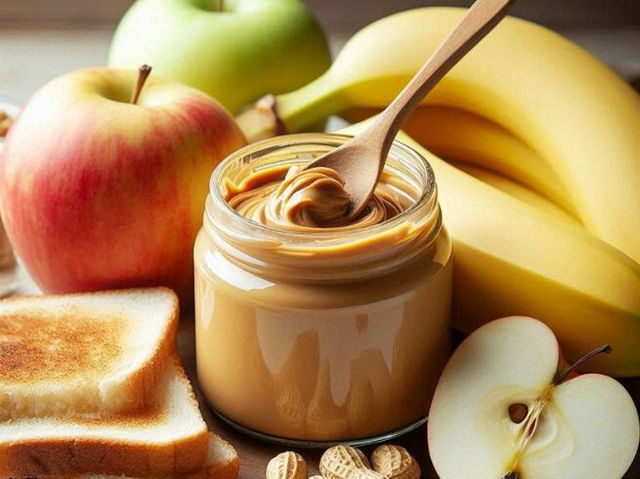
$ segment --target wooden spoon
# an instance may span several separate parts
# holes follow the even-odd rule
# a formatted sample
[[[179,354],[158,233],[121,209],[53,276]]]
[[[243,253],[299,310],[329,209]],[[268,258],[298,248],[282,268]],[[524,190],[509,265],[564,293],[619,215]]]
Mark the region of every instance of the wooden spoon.
[[[346,214],[348,220],[357,217],[366,206],[377,184],[393,141],[404,122],[426,95],[451,68],[501,21],[515,0],[477,0],[449,36],[444,40],[419,71],[394,100],[366,129],[344,144],[310,163],[305,169],[316,167],[326,167],[336,170],[345,183],[345,189],[350,195],[350,206]]]

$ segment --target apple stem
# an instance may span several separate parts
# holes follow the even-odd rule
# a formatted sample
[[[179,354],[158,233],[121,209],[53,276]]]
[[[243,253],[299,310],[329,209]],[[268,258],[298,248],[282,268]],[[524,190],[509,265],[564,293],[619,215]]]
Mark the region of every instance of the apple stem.
[[[138,100],[145,83],[151,72],[152,67],[146,64],[139,67],[139,71],[136,85],[132,93],[130,103],[136,105]]]
[[[556,376],[554,380],[554,385],[558,385],[565,381],[568,376],[579,366],[593,357],[602,353],[611,353],[612,349],[610,345],[604,345],[586,354],[579,359],[571,365],[564,371]]]
[[[224,0],[215,0],[215,7],[216,11],[221,12],[223,11],[224,7]]]

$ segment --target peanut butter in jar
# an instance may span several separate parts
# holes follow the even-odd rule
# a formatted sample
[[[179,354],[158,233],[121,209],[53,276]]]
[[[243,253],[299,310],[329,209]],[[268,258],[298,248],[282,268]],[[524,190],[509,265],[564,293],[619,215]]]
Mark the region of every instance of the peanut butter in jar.
[[[449,351],[452,243],[442,224],[433,172],[424,158],[401,143],[394,144],[380,182],[367,210],[353,222],[342,221],[348,200],[339,177],[324,169],[300,171],[305,164],[349,139],[339,135],[311,134],[280,137],[253,144],[233,154],[216,169],[211,181],[203,227],[195,244],[196,352],[199,382],[210,404],[221,417],[243,429],[274,440],[310,443],[345,441],[370,442],[410,430],[424,421],[433,390]]]

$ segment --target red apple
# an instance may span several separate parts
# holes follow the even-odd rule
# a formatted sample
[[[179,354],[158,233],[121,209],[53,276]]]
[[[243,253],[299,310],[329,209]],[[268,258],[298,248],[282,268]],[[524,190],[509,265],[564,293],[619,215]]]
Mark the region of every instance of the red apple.
[[[201,224],[210,175],[216,164],[227,155],[244,144],[244,138],[228,113],[211,97],[190,87],[153,77],[144,82],[147,72],[142,67],[136,88],[136,71],[91,68],[72,72],[52,80],[32,97],[11,128],[0,157],[0,206],[3,220],[10,239],[33,278],[44,291],[59,293],[144,285],[164,285],[172,287],[185,299],[191,298],[193,284],[192,246]]]

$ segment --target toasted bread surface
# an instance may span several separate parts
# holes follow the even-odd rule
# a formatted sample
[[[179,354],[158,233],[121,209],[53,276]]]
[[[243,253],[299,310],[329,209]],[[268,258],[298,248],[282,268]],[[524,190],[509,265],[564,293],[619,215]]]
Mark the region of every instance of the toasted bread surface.
[[[174,293],[165,287],[67,295],[22,297],[0,301],[0,420],[10,418],[60,416],[102,411],[113,412],[126,412],[146,408],[152,400],[151,396],[163,375],[168,357],[174,346],[178,320],[178,301]]]
[[[122,347],[122,337],[130,332],[126,318],[107,315],[70,305],[62,312],[39,310],[4,314],[0,316],[0,335],[3,339],[0,349],[3,359],[0,363],[0,377],[3,385],[14,384],[30,386],[38,385],[44,382],[61,382],[72,383],[79,377],[100,377],[110,373],[112,366],[118,362],[123,354]]]
[[[195,471],[202,468],[206,462],[209,448],[209,439],[206,425],[203,420],[190,384],[176,354],[171,354],[168,366],[158,384],[158,393],[154,405],[135,413],[88,413],[83,415],[52,417],[34,417],[12,418],[0,423],[0,476],[16,478],[96,474],[138,477],[170,477]]]

